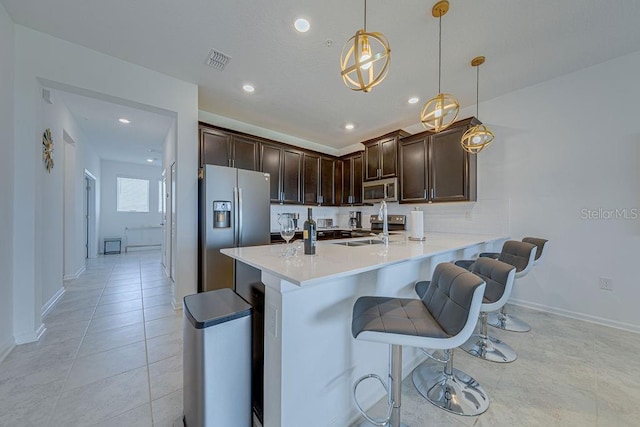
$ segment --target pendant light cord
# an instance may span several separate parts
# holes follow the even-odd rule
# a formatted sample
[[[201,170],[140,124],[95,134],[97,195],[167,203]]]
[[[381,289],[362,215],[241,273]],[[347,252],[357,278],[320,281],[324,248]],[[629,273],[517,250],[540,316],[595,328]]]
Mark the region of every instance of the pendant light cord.
[[[367,22],[366,23],[367,15],[367,0],[364,0],[364,32],[366,32]]]
[[[440,95],[441,91],[441,57],[442,35],[442,31],[441,20],[442,14],[440,14],[439,19],[439,58],[438,79],[438,92]]]
[[[477,67],[476,65],[477,72],[476,91],[476,118],[480,119],[479,118],[479,71],[480,65],[478,65]]]

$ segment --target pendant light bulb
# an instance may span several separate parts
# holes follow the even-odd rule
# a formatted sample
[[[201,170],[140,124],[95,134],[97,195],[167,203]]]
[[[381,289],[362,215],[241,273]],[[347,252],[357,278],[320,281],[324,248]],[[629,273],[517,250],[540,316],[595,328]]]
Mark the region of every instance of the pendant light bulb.
[[[476,154],[492,143],[494,139],[494,134],[488,127],[483,124],[479,124],[467,130],[463,135],[461,142],[463,149],[469,153]],[[476,68],[477,79],[476,84],[476,116],[479,120],[478,114],[479,108],[479,66],[485,62],[485,56],[480,56],[475,58],[471,61],[471,65]]]
[[[360,51],[361,51],[359,63],[363,64],[359,67],[364,70],[368,70],[372,65],[371,61],[367,61],[371,58],[371,48],[368,36],[363,36],[365,37],[361,37],[361,47]]]
[[[441,61],[442,43],[441,18],[449,11],[449,2],[446,0],[440,0],[432,7],[432,15],[439,19],[439,46],[438,69],[438,95],[426,102],[421,113],[421,122],[426,129],[439,132],[445,129],[455,122],[459,112],[459,103],[453,95],[447,94],[441,92]]]

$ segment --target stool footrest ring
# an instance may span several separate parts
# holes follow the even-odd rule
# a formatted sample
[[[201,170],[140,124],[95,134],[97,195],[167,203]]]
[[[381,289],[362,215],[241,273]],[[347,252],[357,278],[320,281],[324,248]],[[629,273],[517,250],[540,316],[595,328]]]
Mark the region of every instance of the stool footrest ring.
[[[358,410],[365,419],[373,425],[382,427],[388,424],[391,418],[392,408],[393,410],[394,403],[391,398],[390,391],[389,387],[379,375],[375,374],[367,374],[358,379],[354,384],[353,389],[353,400]],[[371,379],[372,378],[377,380],[380,382],[387,393],[388,399],[388,406],[387,413],[385,418],[381,420],[374,419],[367,415],[365,411],[358,402],[356,394],[357,388],[361,382],[367,379]]]

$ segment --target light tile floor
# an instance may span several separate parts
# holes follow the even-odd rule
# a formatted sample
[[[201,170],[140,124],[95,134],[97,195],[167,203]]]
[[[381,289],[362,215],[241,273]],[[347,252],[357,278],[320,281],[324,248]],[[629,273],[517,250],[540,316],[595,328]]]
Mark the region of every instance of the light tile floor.
[[[402,421],[411,426],[572,426],[580,427],[597,426],[605,427],[640,426],[640,334],[620,330],[542,312],[509,306],[509,311],[532,325],[532,332],[516,333],[489,328],[489,334],[504,341],[518,352],[518,360],[508,364],[493,363],[478,359],[457,348],[454,354],[454,366],[472,376],[484,387],[490,398],[490,407],[486,413],[477,417],[464,417],[451,414],[432,405],[417,393],[410,376],[402,383]],[[379,401],[374,410],[373,415],[382,416],[386,401]],[[383,345],[380,351],[387,351]]]
[[[182,317],[170,304],[170,286],[163,274],[157,251],[100,257],[89,262],[86,272],[78,279],[65,283],[66,293],[44,320],[48,330],[39,342],[18,346],[0,366],[0,426],[171,426],[182,412]],[[402,418],[409,426],[640,426],[640,335],[540,312],[513,307],[510,311],[532,324],[533,330],[524,334],[504,332],[491,328],[489,333],[509,343],[518,353],[519,359],[510,364],[496,364],[476,359],[459,350],[455,352],[455,366],[473,376],[484,386],[491,399],[490,410],[478,417],[463,417],[452,415],[429,404],[416,392],[409,375],[402,387]],[[379,415],[384,404],[381,400],[373,411]]]
[[[162,270],[159,251],[104,256],[89,261],[85,272],[76,280],[65,282],[65,293],[44,320],[47,330],[39,342],[17,346],[0,365],[0,426],[171,426],[182,413],[182,314],[171,307],[171,287]]]

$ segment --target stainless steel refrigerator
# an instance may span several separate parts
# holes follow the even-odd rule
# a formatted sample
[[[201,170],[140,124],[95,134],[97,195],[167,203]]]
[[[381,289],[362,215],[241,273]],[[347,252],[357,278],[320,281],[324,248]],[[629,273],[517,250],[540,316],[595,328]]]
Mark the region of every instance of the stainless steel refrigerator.
[[[270,243],[270,175],[265,173],[205,164],[204,177],[200,184],[200,214],[199,218],[200,228],[200,276],[199,292],[225,288],[234,288],[236,272],[235,264],[233,259],[220,253],[222,248],[264,245]]]

